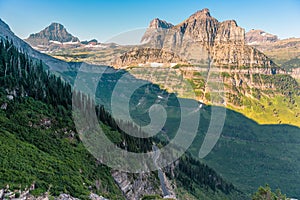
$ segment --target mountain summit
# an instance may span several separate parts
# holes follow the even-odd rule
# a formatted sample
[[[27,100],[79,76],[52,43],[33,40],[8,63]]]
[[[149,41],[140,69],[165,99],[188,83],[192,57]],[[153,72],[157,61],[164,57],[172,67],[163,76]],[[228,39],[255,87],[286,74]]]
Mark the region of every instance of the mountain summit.
[[[196,20],[203,19],[208,19],[206,18],[212,19],[216,19],[212,17],[210,13],[210,10],[207,8],[203,8],[205,9],[199,10],[193,14],[187,19],[184,22],[190,21],[189,22]]]
[[[42,45],[49,45],[52,43],[60,44],[61,43],[78,43],[80,42],[78,38],[69,33],[63,25],[58,23],[51,23],[50,25],[38,33],[32,34],[25,40],[32,46],[35,47]]]
[[[158,18],[153,19],[150,23],[150,27],[153,28],[163,28],[167,29],[173,27],[174,25],[165,21],[166,20],[162,20]]]

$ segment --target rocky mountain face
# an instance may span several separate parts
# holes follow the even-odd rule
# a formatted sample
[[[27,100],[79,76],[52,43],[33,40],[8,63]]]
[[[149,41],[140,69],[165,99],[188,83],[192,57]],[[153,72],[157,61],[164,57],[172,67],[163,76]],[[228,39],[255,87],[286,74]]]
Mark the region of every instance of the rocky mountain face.
[[[163,30],[169,29],[173,27],[174,27],[174,25],[165,21],[166,20],[161,20],[157,18],[154,18],[150,23],[149,27],[144,34],[142,38],[141,43],[147,43],[151,41],[153,41],[153,39],[159,39],[154,36],[158,34],[158,33],[162,33],[165,31]],[[164,42],[162,41],[158,41],[159,43]]]
[[[174,25],[165,21],[166,20],[161,20],[157,18],[156,18],[150,22],[150,28],[154,28],[159,29],[157,28],[167,29],[172,28]]]
[[[245,30],[237,25],[235,21],[231,20],[220,22],[211,15],[208,9],[204,9],[197,12],[181,23],[175,26],[172,26],[168,23],[156,19],[151,22],[149,27],[142,39],[142,43],[147,43],[148,46],[156,48],[161,48],[168,51],[172,51],[184,59],[189,60],[191,64],[206,63],[213,60],[213,64],[219,66],[247,66],[266,67],[274,66],[273,62],[265,55],[251,47],[245,44]]]
[[[120,68],[124,68],[132,66],[153,66],[151,67],[160,66],[169,66],[176,63],[187,63],[187,61],[186,61],[174,53],[173,52],[165,51],[161,49],[145,48],[139,48],[137,47],[130,51],[126,52],[116,59],[112,64],[115,67]]]
[[[62,43],[69,42],[79,42],[79,39],[76,37],[67,32],[66,28],[61,24],[57,23],[53,23],[38,33],[32,34],[26,39],[30,44],[34,46],[41,45],[47,45],[52,42],[58,42]]]
[[[153,175],[150,173],[146,173],[134,174],[134,175],[122,172],[116,171],[115,170],[112,174],[113,177],[116,182],[126,198],[127,199],[141,199],[146,194],[151,195],[155,195],[159,194],[159,195],[163,196],[163,194],[161,190],[159,181],[153,178]],[[167,189],[171,190],[171,187]],[[174,195],[174,193],[172,190],[172,194]]]
[[[45,50],[53,49],[55,46],[59,46],[64,44],[67,45],[79,45],[80,42],[78,38],[69,33],[63,25],[58,23],[53,23],[38,33],[32,34],[26,39],[24,40],[27,42],[32,46],[42,51]]]
[[[262,30],[255,30],[253,29],[251,30],[245,34],[245,40],[247,44],[251,45],[263,43],[273,43],[279,41],[278,36],[268,33]]]

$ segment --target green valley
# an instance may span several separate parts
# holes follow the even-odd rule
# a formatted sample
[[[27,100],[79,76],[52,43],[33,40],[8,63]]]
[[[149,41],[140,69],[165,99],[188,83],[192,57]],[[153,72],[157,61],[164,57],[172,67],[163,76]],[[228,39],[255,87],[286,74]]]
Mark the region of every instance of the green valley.
[[[33,5],[31,1],[16,4],[4,3],[0,6],[1,15],[11,23],[17,34],[27,34],[27,39],[20,39],[5,22],[0,19],[0,200],[149,200],[169,199],[176,200],[300,200],[300,81],[299,38],[281,39],[277,36],[261,30],[246,31],[236,20],[226,20],[237,12],[248,20],[255,20],[258,15],[262,24],[265,18],[258,14],[260,9],[253,2],[247,10],[235,2],[221,2],[220,20],[215,19],[208,8],[201,9],[180,21],[195,4],[207,4],[202,2],[157,2],[153,0],[151,5],[145,2],[95,2],[88,4],[78,1],[70,3],[38,2]],[[262,5],[264,14],[280,18],[267,24],[294,34],[297,27],[293,24],[289,30],[284,30],[287,24],[282,21],[287,15],[292,16],[292,9],[283,9],[283,2],[268,4],[259,3],[268,7],[268,13]],[[166,19],[174,20],[176,25],[158,18],[151,20],[147,29],[136,29],[115,35],[105,43],[93,36],[103,37],[134,23],[138,25],[153,15],[163,15]],[[61,23],[44,21],[54,19],[66,21],[70,29],[84,39],[72,35]],[[16,22],[19,16],[29,19],[31,23]],[[32,33],[40,28],[42,22],[51,24],[38,32]],[[230,5],[230,13],[226,7]]]

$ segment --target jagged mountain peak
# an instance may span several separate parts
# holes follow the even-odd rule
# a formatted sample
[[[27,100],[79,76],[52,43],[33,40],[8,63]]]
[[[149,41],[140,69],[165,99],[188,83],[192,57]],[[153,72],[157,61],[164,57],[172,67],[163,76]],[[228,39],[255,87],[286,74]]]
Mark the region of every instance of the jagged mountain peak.
[[[56,22],[52,22],[51,24],[42,30],[38,33],[29,34],[31,35],[28,37],[35,37],[43,35],[46,35],[51,33],[57,35],[61,33],[62,32],[68,33],[65,27],[61,24]]]
[[[45,29],[49,28],[47,29],[57,30],[57,31],[61,30],[61,31],[65,30],[65,27],[61,24],[57,22],[53,22]]]
[[[157,29],[159,28],[168,29],[173,27],[174,25],[165,21],[166,20],[162,20],[158,18],[153,19],[150,23],[149,28]]]
[[[182,33],[185,37],[193,40],[205,42],[211,46],[217,41],[227,41],[225,42],[234,41],[244,42],[244,29],[238,26],[236,20],[228,20],[220,22],[210,14],[208,7],[203,9],[196,12],[188,18],[181,23],[175,26],[175,30],[176,29]]]
[[[208,23],[212,25],[218,23],[218,20],[211,16],[210,12],[208,8],[203,8],[205,9],[199,10],[190,16],[182,22],[175,26],[176,27],[181,29],[185,29],[188,26],[190,26],[190,28],[195,29],[203,27],[204,26],[202,25],[207,23],[207,21],[211,21]]]
[[[204,18],[211,17],[210,10],[207,8],[203,8],[205,9],[199,10],[189,17],[192,18]]]
[[[161,32],[161,33],[166,31],[174,27],[174,25],[164,20],[158,19],[160,18],[156,18],[151,21],[147,30],[143,36],[141,40],[141,43],[147,43],[154,39],[153,36],[157,32]]]
[[[69,33],[65,27],[61,24],[56,22],[52,22],[49,26],[45,28],[41,31],[37,33],[31,34],[26,40],[31,46],[35,47],[43,45],[50,45],[51,42],[59,43],[72,42],[80,42],[78,38]]]
[[[181,23],[176,26],[189,23],[194,23],[198,21],[202,21],[211,20],[218,22],[217,21],[214,17],[211,16],[210,11],[208,8],[203,8],[205,9],[199,10],[186,19]]]

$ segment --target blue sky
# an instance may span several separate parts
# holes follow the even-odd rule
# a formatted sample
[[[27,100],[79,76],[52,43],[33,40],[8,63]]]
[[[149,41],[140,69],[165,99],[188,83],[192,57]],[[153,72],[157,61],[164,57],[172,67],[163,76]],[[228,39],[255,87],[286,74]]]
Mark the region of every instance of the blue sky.
[[[229,1],[221,0],[127,0],[89,0],[84,1],[76,0],[54,0],[50,1],[38,0],[0,0],[0,18],[5,21],[18,36],[22,38],[28,37],[30,33],[34,33],[38,32],[47,26],[52,22],[58,22],[63,24],[69,32],[78,37],[82,40],[95,38],[103,42],[122,32],[129,31],[134,29],[147,27],[150,21],[154,18],[158,17],[174,24],[179,23],[198,10],[205,8],[209,8],[212,15],[220,21],[231,19],[235,19],[239,25],[247,30],[253,29],[262,29],[273,34],[277,34],[280,38],[295,37],[300,37],[300,0],[250,0],[252,1],[234,0]]]

